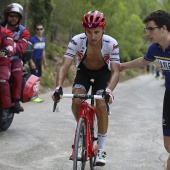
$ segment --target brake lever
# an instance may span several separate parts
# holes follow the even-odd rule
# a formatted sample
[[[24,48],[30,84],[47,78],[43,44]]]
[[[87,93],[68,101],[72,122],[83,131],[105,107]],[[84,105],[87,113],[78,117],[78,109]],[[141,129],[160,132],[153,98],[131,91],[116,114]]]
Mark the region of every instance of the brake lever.
[[[54,112],[55,112],[57,104],[56,100],[55,102],[54,100],[53,111]]]
[[[109,102],[109,98],[106,97],[105,100],[107,111],[108,115],[110,115],[111,114]]]

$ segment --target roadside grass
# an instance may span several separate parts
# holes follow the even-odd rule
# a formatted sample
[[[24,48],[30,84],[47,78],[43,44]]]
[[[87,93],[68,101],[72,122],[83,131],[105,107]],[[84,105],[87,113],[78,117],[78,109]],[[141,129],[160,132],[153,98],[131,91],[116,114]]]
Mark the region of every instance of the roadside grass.
[[[120,75],[119,82],[121,82],[131,79],[140,75],[146,74],[146,69],[144,68],[132,68],[134,69],[129,69],[122,71]]]

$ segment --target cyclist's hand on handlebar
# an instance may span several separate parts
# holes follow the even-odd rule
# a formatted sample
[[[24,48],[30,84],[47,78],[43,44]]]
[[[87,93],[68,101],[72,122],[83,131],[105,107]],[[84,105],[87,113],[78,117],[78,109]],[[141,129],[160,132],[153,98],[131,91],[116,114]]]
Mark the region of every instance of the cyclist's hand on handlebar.
[[[114,97],[111,90],[107,88],[103,91],[102,96],[105,100],[109,102],[110,105],[113,101],[114,99]]]
[[[58,86],[58,88],[57,86],[52,95],[52,99],[55,101],[59,102],[62,97],[63,93],[63,91],[62,87]]]

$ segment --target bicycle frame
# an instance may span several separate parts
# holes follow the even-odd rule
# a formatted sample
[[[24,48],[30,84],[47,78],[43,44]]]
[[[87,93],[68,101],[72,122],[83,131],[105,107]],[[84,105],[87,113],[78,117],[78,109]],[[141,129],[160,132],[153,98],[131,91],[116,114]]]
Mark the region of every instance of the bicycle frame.
[[[98,115],[96,109],[96,107],[94,107],[94,99],[102,99],[103,101],[103,97],[100,95],[93,95],[93,93],[90,94],[92,95],[86,94],[63,94],[63,98],[78,98],[82,100],[81,104],[80,105],[79,117],[78,118],[77,125],[74,138],[74,143],[72,146],[72,154],[69,160],[73,160],[73,170],[77,170],[77,167],[81,167],[81,170],[84,170],[85,166],[85,162],[88,161],[90,162],[90,166],[91,170],[94,170],[96,153],[98,149],[98,145],[97,140],[98,140],[97,135],[97,133],[95,137],[94,133],[97,132],[94,130],[99,128],[95,126],[95,116],[97,120],[98,119]],[[55,95],[54,107],[53,105],[53,111],[54,111],[58,100]],[[109,108],[108,101],[105,100],[107,99],[104,99],[106,103],[107,109],[108,114],[109,112]],[[79,146],[79,142],[81,142],[81,135],[82,137],[82,142],[81,146]],[[90,99],[91,99],[91,104],[85,100]],[[83,164],[78,165],[78,161],[79,161]],[[95,143],[93,142],[96,141]],[[79,151],[80,148],[80,153]]]

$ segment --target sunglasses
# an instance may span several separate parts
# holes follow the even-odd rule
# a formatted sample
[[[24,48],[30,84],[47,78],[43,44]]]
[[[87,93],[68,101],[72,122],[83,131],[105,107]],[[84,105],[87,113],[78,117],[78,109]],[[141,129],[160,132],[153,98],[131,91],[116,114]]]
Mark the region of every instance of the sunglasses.
[[[42,30],[44,29],[42,28],[36,28],[37,31]]]
[[[18,20],[19,16],[20,15],[11,14],[9,15],[8,16],[8,17],[13,18],[17,18]]]

